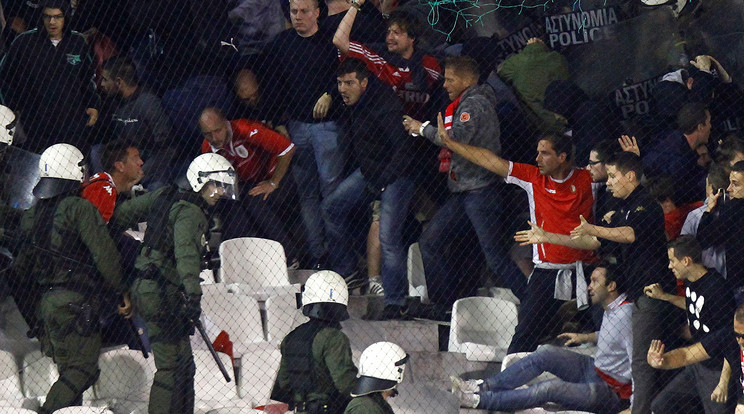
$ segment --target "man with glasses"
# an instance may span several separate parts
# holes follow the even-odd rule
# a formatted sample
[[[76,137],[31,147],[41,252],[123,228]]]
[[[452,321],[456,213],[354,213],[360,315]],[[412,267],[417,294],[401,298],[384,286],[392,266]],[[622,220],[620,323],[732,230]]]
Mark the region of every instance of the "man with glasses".
[[[94,65],[90,59],[88,45],[82,35],[69,29],[65,22],[69,1],[59,0],[45,0],[41,7],[42,25],[17,37],[0,64],[0,91],[3,102],[18,111],[27,135],[26,141],[17,143],[21,148],[34,152],[39,152],[52,144],[62,142],[73,144],[85,153],[89,150],[88,129],[97,122],[100,99],[96,93],[93,81]]]

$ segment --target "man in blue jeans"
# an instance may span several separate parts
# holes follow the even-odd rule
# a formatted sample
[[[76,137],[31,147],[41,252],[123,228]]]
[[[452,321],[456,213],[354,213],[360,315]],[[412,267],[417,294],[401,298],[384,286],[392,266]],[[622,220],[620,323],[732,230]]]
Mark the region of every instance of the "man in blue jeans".
[[[406,247],[403,242],[402,228],[409,211],[408,207],[415,190],[410,172],[413,160],[411,144],[400,121],[403,115],[403,105],[390,88],[379,83],[369,72],[362,61],[355,59],[346,59],[338,69],[337,87],[347,109],[346,144],[358,166],[321,204],[327,227],[329,243],[329,257],[332,270],[348,277],[356,271],[356,257],[352,248],[354,231],[351,225],[354,214],[378,197],[381,202],[380,221],[380,239],[382,254],[382,278],[385,306],[381,319],[406,319],[405,300],[408,288],[406,263],[407,255]]]
[[[632,393],[631,374],[632,333],[631,325],[632,306],[626,299],[621,279],[612,266],[603,263],[593,271],[588,289],[592,302],[603,306],[604,314],[600,331],[590,333],[564,333],[559,336],[566,339],[566,345],[591,342],[597,344],[597,352],[594,358],[559,347],[546,345],[510,366],[502,372],[484,380],[464,380],[452,376],[452,392],[457,395],[463,407],[500,411],[514,411],[541,406],[549,402],[557,403],[565,409],[614,414],[627,407]],[[539,382],[526,388],[519,388],[544,372],[548,372],[559,378]]]
[[[454,286],[467,276],[456,269],[447,258],[446,254],[453,239],[469,231],[474,231],[491,270],[495,273],[506,276],[506,284],[519,298],[526,288],[526,279],[520,274],[515,278],[510,278],[515,272],[504,271],[509,262],[502,238],[505,233],[502,214],[505,208],[502,201],[501,189],[504,185],[499,177],[471,161],[444,148],[440,153],[440,171],[447,173],[450,196],[428,225],[419,240],[429,296],[435,306],[417,315],[429,319],[447,320],[446,312],[460,295],[453,293]],[[499,121],[495,109],[496,97],[492,88],[486,84],[478,85],[480,73],[478,66],[470,57],[449,57],[445,62],[444,87],[451,101],[446,109],[443,124],[453,141],[487,149],[499,154],[501,149]],[[424,137],[439,146],[443,146],[435,125],[405,116],[403,123],[410,134]]]
[[[290,138],[297,149],[292,161],[292,174],[297,185],[303,223],[308,243],[307,250],[312,261],[312,267],[325,268],[325,225],[320,212],[320,201],[329,195],[343,179],[344,160],[338,145],[338,127],[334,119],[331,94],[335,88],[335,70],[337,63],[337,52],[330,39],[318,27],[319,8],[317,0],[289,0],[292,28],[278,34],[266,48],[267,55],[263,67],[270,68],[267,97],[270,102],[283,110],[288,120],[286,125]]]

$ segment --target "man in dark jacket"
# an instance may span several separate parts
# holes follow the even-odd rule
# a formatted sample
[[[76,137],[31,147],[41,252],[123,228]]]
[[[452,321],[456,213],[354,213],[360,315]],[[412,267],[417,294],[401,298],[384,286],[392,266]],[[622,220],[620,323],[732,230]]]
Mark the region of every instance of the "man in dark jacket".
[[[17,143],[21,148],[34,152],[39,152],[52,144],[62,142],[73,144],[85,153],[88,149],[86,126],[93,126],[97,121],[100,102],[93,83],[94,66],[89,55],[89,49],[83,35],[65,28],[66,14],[68,2],[61,0],[46,0],[42,9],[43,26],[26,32],[15,39],[0,65],[0,88],[4,102],[18,111],[27,134],[27,142]]]
[[[355,59],[347,59],[340,66],[337,79],[339,93],[348,107],[348,145],[352,157],[358,166],[322,203],[322,210],[328,227],[329,255],[332,269],[345,276],[351,275],[355,271],[356,260],[352,250],[347,247],[352,244],[349,223],[354,212],[367,205],[377,197],[381,200],[380,237],[382,252],[382,278],[386,306],[382,319],[400,319],[405,317],[405,300],[407,288],[406,251],[402,238],[402,229],[413,193],[413,184],[409,172],[412,159],[410,143],[400,122],[404,113],[402,103],[388,87],[380,85],[371,77],[363,62]]]

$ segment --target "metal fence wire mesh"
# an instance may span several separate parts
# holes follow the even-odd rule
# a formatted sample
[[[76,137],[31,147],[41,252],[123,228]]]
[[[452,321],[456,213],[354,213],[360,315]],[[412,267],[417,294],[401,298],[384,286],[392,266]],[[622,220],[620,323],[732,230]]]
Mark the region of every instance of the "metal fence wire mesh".
[[[0,0],[0,218],[0,413],[454,413],[458,412],[573,413],[743,413],[744,329],[744,143],[743,139],[744,7],[742,1],[662,0],[496,0],[192,0]]]

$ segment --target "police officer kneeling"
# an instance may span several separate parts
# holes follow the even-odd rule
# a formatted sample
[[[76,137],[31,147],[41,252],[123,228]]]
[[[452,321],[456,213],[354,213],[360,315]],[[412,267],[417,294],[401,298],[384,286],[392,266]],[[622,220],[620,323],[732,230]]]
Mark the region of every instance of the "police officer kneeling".
[[[157,370],[150,393],[148,413],[171,413],[184,414],[193,413],[195,394],[194,383],[195,367],[189,337],[195,331],[191,322],[198,319],[201,312],[200,303],[202,293],[199,278],[202,256],[206,247],[207,220],[204,211],[215,204],[219,198],[237,198],[235,170],[222,155],[209,153],[200,155],[192,161],[187,170],[188,189],[167,186],[125,202],[116,208],[111,225],[127,228],[145,220],[148,224],[141,251],[135,263],[138,275],[132,286],[132,306],[146,321]]]
[[[39,165],[41,179],[32,191],[38,202],[22,217],[21,230],[23,243],[13,268],[14,274],[36,279],[42,296],[36,309],[44,327],[39,333],[43,351],[54,359],[59,371],[59,378],[51,387],[39,412],[49,413],[64,407],[82,404],[82,393],[93,384],[99,376],[98,361],[101,344],[101,336],[98,312],[102,304],[117,301],[124,289],[120,267],[120,256],[104,222],[94,205],[80,197],[81,184],[86,176],[83,154],[74,146],[67,144],[54,144],[41,153]]]
[[[270,398],[287,403],[298,413],[317,414],[325,413],[342,414],[349,400],[349,395],[356,383],[357,369],[353,362],[349,339],[341,330],[340,322],[349,318],[347,309],[348,299],[347,285],[340,275],[331,271],[321,271],[314,274],[307,280],[302,296],[302,313],[311,319],[292,331],[283,340],[280,347],[282,356],[279,371]]]
[[[406,364],[409,357],[401,347],[391,342],[379,342],[369,346],[363,351],[360,360],[359,374],[360,378],[351,394],[353,398],[346,409],[345,414],[392,414],[393,410],[386,400],[397,395],[397,385],[402,382]]]

